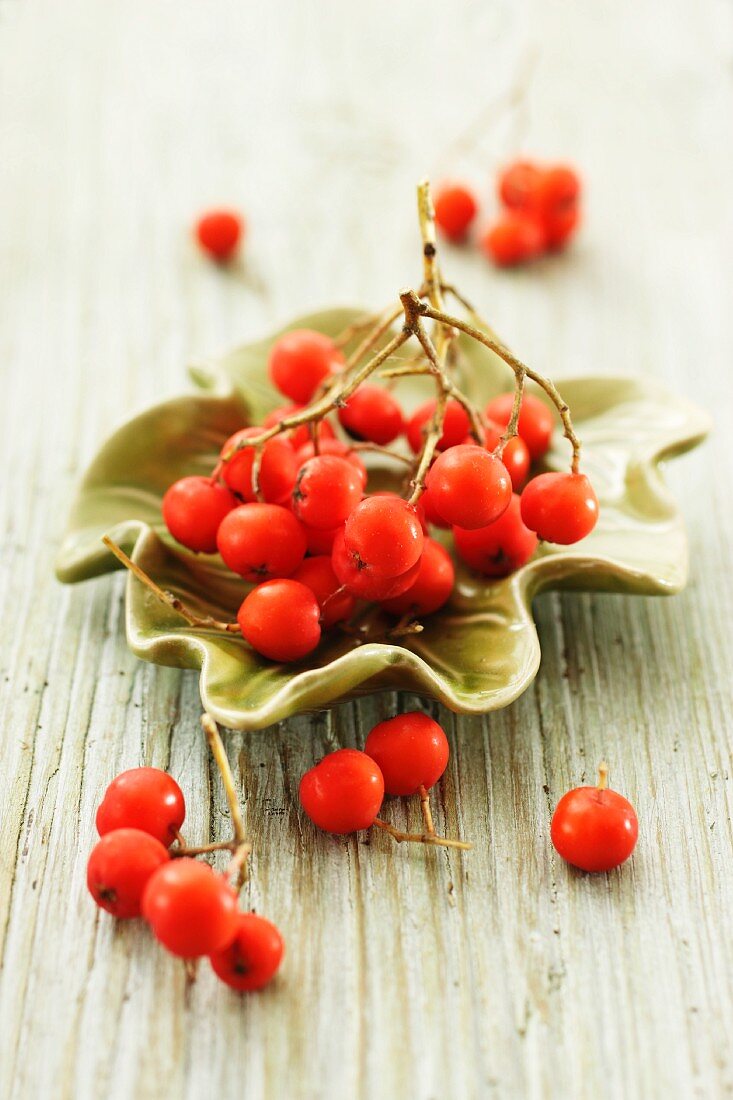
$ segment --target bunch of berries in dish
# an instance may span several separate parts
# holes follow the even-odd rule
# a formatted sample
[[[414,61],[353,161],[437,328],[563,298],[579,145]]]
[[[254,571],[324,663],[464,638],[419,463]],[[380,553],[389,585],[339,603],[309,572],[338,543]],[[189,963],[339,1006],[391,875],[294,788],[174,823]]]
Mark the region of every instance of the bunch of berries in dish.
[[[519,360],[469,309],[468,316],[449,313],[443,301],[450,295],[466,310],[465,298],[442,280],[437,261],[434,212],[427,183],[418,188],[425,280],[418,290],[401,290],[398,304],[355,325],[337,339],[304,328],[285,333],[270,349],[269,380],[285,401],[259,424],[245,427],[223,442],[210,476],[185,476],[169,487],[162,502],[162,518],[172,538],[190,552],[219,555],[225,566],[251,586],[231,622],[200,619],[176,600],[171,603],[194,627],[239,633],[260,656],[275,662],[298,662],[316,651],[324,632],[338,630],[364,641],[359,622],[365,608],[379,607],[388,621],[383,640],[403,643],[452,598],[458,562],[481,576],[499,580],[530,562],[541,541],[568,546],[591,533],[599,512],[593,487],[580,468],[581,447],[566,403],[551,380]],[[459,337],[477,342],[505,363],[514,388],[478,408],[460,386],[463,349]],[[404,409],[395,389],[406,376],[422,376],[434,393],[416,408]],[[398,470],[401,493],[372,488],[367,464],[376,458]],[[568,470],[543,470],[543,459],[560,427],[569,446]],[[118,547],[107,544],[162,599],[172,602]]]
[[[579,227],[581,216],[581,181],[573,167],[562,164],[543,164],[523,158],[508,165],[497,175],[496,190],[500,212],[493,222],[477,232],[477,243],[488,258],[501,267],[521,265],[548,252],[560,251],[568,245]],[[461,182],[445,183],[437,190],[435,200],[436,222],[443,236],[454,243],[462,243],[470,239],[479,213],[479,203],[471,187]]]

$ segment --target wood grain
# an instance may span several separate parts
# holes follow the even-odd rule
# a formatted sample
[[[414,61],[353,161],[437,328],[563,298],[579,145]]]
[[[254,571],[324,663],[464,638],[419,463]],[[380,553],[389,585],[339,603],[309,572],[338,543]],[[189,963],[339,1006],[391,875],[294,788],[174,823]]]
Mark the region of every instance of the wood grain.
[[[711,0],[692,5],[493,3],[270,3],[5,3],[0,3],[0,369],[2,373],[2,767],[0,771],[0,1096],[18,1098],[362,1098],[726,1096],[733,1092],[731,681],[731,412],[733,204],[732,10]],[[83,886],[95,805],[116,770],[143,762],[171,768],[188,797],[187,837],[200,841],[228,834],[226,806],[199,733],[196,676],[140,664],[125,649],[120,579],[63,590],[51,575],[73,483],[103,437],[131,411],[182,389],[185,362],[264,331],[292,313],[340,301],[379,304],[418,273],[412,185],[426,171],[467,173],[487,195],[496,160],[522,146],[540,155],[573,157],[588,177],[588,221],[573,253],[515,274],[495,274],[474,254],[450,252],[448,269],[526,359],[549,371],[646,371],[719,413],[722,429],[706,450],[668,469],[690,525],[692,577],[686,593],[669,601],[599,596],[547,596],[536,604],[544,660],[537,683],[512,707],[483,721],[442,714],[454,753],[434,806],[438,826],[476,840],[472,854],[391,848],[386,836],[339,840],[316,834],[298,811],[295,792],[300,773],[326,748],[360,743],[373,721],[417,700],[385,696],[227,741],[256,850],[243,902],[276,919],[289,945],[282,977],[262,995],[242,1001],[219,987],[205,966],[193,990],[140,926],[117,926],[93,908]],[[577,875],[555,859],[547,836],[550,811],[567,786],[591,777],[601,755],[611,761],[612,782],[638,806],[642,837],[631,865],[607,877]],[[185,229],[198,208],[219,200],[241,204],[251,221],[245,264],[230,275],[205,265],[193,251]],[[390,819],[417,824],[418,808],[394,804]]]

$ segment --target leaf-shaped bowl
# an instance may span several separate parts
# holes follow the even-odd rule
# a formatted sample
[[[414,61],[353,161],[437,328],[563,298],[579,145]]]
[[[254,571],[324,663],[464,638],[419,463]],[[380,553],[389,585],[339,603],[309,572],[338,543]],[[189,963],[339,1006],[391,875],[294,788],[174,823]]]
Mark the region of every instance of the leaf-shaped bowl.
[[[539,665],[540,649],[531,611],[532,598],[543,590],[564,588],[667,595],[684,586],[687,570],[686,538],[681,517],[660,476],[660,462],[694,446],[708,433],[708,416],[650,381],[625,377],[589,376],[559,379],[583,445],[583,467],[594,483],[601,505],[600,520],[593,534],[574,547],[543,546],[534,560],[505,580],[487,580],[458,564],[456,588],[444,609],[424,620],[424,632],[391,644],[377,640],[358,645],[352,637],[333,630],[307,660],[295,665],[279,666],[256,655],[241,638],[192,628],[132,577],[128,580],[126,617],[128,642],[136,655],[159,664],[199,669],[203,705],[221,724],[238,729],[259,729],[293,714],[324,708],[354,696],[386,689],[403,689],[435,698],[457,712],[480,713],[508,705],[531,683]],[[210,366],[191,370],[199,392],[157,405],[123,425],[102,448],[81,482],[57,564],[58,579],[74,583],[119,567],[99,540],[107,532],[149,575],[201,613],[232,619],[248,586],[225,570],[217,556],[192,555],[171,541],[161,522],[160,502],[169,483],[186,474],[209,473],[224,439],[245,423],[259,421],[283,400],[267,382],[267,352],[279,334],[236,350]],[[462,336],[461,385],[479,405],[511,386],[512,376],[497,356]],[[364,313],[358,310],[336,309],[297,319],[291,327],[310,327],[335,336]],[[378,456],[370,469],[370,488],[395,486],[403,471]],[[408,409],[431,393],[429,380],[414,378],[400,382],[399,395]],[[567,466],[566,444],[559,434],[547,458],[548,467]],[[372,631],[379,637],[381,622],[377,611]]]

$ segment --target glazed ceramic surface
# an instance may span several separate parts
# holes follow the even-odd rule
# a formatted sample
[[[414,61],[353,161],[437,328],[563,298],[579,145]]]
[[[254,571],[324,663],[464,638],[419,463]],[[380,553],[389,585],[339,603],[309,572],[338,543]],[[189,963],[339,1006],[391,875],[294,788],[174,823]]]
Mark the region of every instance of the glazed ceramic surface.
[[[558,588],[669,595],[684,586],[687,572],[686,538],[680,514],[661,478],[659,463],[696,445],[709,429],[706,415],[647,379],[590,376],[557,379],[583,443],[583,469],[593,481],[601,506],[599,523],[592,535],[574,547],[543,546],[534,561],[504,580],[487,580],[458,564],[456,589],[445,608],[424,620],[424,631],[392,645],[379,640],[391,622],[375,611],[369,633],[376,639],[358,646],[350,636],[333,630],[306,661],[282,667],[256,655],[241,638],[192,628],[131,576],[127,591],[127,637],[132,650],[143,659],[166,665],[199,669],[202,703],[223,725],[242,729],[263,727],[295,713],[320,709],[355,695],[387,689],[403,689],[434,697],[455,711],[477,714],[507,705],[529,685],[539,668],[540,649],[531,611],[532,598],[545,590]],[[119,567],[99,540],[108,533],[161,585],[204,614],[231,619],[249,587],[226,571],[217,556],[192,555],[172,542],[161,522],[160,503],[166,488],[181,475],[210,473],[223,440],[245,423],[258,422],[283,400],[268,383],[265,362],[275,336],[244,347],[206,368],[191,371],[200,392],[160,404],[123,425],[101,449],[80,486],[57,564],[57,576],[66,583],[85,580]],[[480,406],[497,393],[512,387],[512,373],[494,354],[462,337],[461,385]],[[334,336],[360,315],[359,311],[338,309],[298,319],[291,327],[312,327]],[[405,466],[370,455],[370,488],[398,488]],[[429,379],[401,381],[397,392],[408,410],[431,394]],[[567,466],[568,447],[559,430],[546,464],[550,468]]]

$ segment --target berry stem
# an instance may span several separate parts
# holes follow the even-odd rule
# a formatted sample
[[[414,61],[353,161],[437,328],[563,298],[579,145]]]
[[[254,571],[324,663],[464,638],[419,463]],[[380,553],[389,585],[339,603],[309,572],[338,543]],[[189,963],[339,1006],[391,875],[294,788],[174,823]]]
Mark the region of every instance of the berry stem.
[[[598,767],[598,781],[597,786],[598,790],[602,791],[608,789],[608,764],[603,760]]]
[[[421,810],[425,824],[426,831],[428,835],[434,835],[436,833],[429,801],[429,794],[425,787],[421,784],[419,788],[419,794],[421,805]]]
[[[114,542],[107,536],[103,536],[102,542],[127,569],[156,596],[158,600],[179,614],[192,626],[197,628],[221,631],[234,634],[242,633],[237,623],[219,621],[209,616],[198,616],[177,597],[171,593],[164,590]]]
[[[208,713],[204,713],[201,718],[201,724],[222,780],[234,830],[234,840],[227,846],[234,853],[225,871],[225,877],[230,878],[236,877],[236,888],[241,887],[244,876],[244,865],[251,852],[251,845],[246,841],[244,827],[233,777],[227,754],[217,725]]]
[[[236,848],[236,842],[232,841],[220,841],[198,846],[188,847],[184,845],[170,849],[171,858],[191,857],[218,851],[228,850],[233,853]]]
[[[471,843],[427,833],[407,833],[397,829],[381,819],[375,818],[373,824],[387,833],[398,843],[411,842],[444,847],[450,847],[462,850],[471,850],[473,846]]]
[[[393,639],[409,635],[417,634],[422,632],[424,628],[422,624],[415,620],[411,612],[406,612],[399,620],[386,634],[386,639]]]

